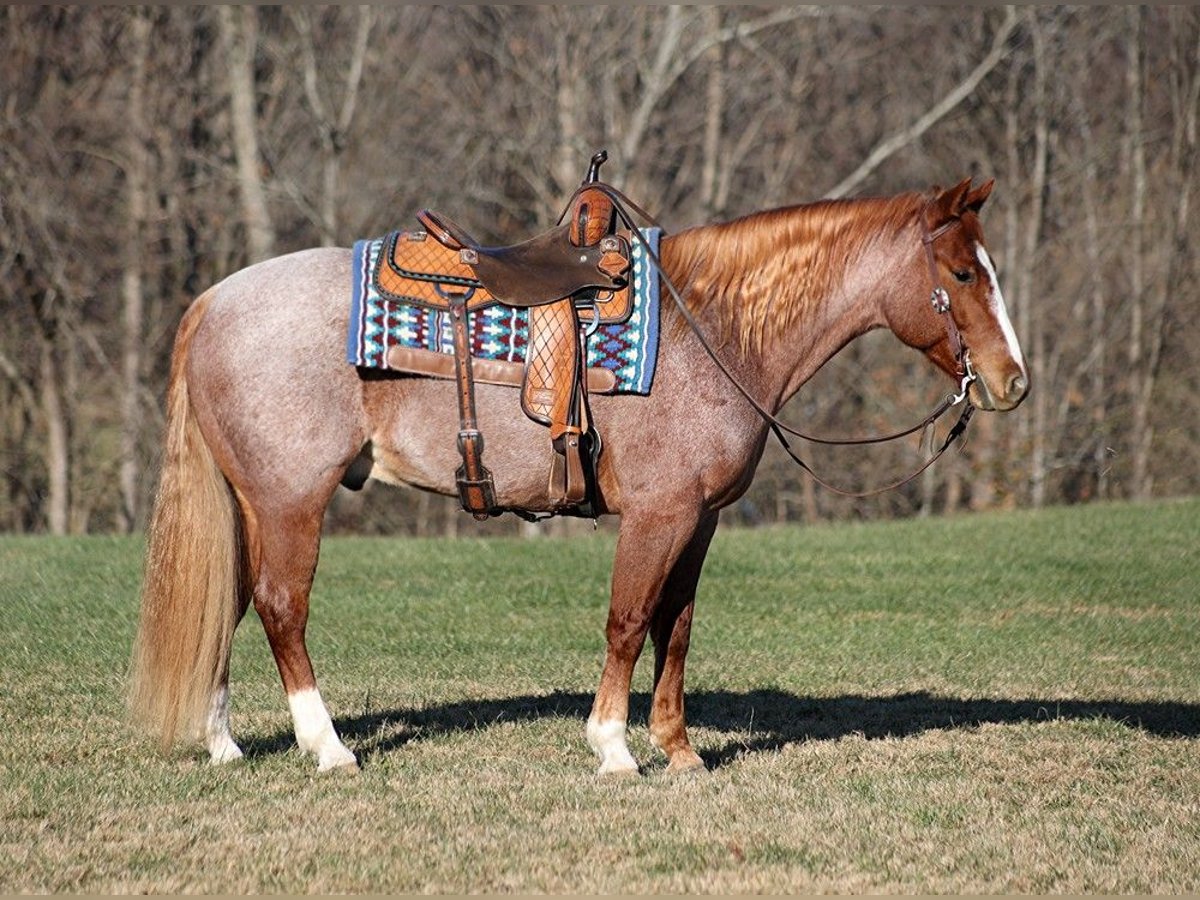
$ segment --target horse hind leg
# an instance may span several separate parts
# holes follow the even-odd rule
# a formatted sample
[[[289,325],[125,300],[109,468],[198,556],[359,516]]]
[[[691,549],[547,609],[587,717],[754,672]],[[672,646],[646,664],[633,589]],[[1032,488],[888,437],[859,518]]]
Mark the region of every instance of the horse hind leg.
[[[224,433],[214,428],[217,455],[223,462],[239,511],[242,567],[237,614],[239,621],[252,602],[266,635],[286,693],[299,749],[316,757],[320,771],[344,767],[357,768],[356,758],[341,742],[319,692],[305,640],[311,586],[316,569],[324,511],[352,457],[345,448],[323,447],[313,457],[334,463],[323,468],[317,465],[291,472],[289,478],[263,478],[263,473],[273,473],[263,446],[234,445]],[[228,698],[228,664],[209,699],[210,703],[205,737],[213,763],[239,755],[229,733]]]
[[[243,754],[232,735],[230,721],[229,661],[227,657],[211,697],[204,725],[203,741],[210,755],[210,763],[216,765],[232,762],[242,758]],[[249,606],[254,585],[257,579],[258,542],[257,525],[253,512],[239,491],[233,490],[240,514],[239,549],[238,555],[242,566],[238,584],[235,628],[240,624]]]
[[[342,768],[358,769],[356,757],[340,740],[318,688],[305,638],[310,592],[317,562],[324,504],[275,516],[270,521],[258,516],[258,563],[252,600],[267,636],[284,686],[293,720],[295,736],[300,749],[315,756],[321,771]]]
[[[204,741],[210,756],[210,763],[217,765],[235,761],[242,758],[243,754],[240,748],[234,740],[231,733],[229,714],[229,702],[228,675],[217,688],[213,695],[205,725]]]
[[[317,686],[305,640],[309,597],[317,560],[324,503],[314,500],[300,510],[263,519],[241,490],[234,489],[240,514],[240,555],[243,562],[235,623],[240,622],[252,601],[264,629],[286,692],[299,748],[317,757],[319,771],[357,767],[356,756],[340,741]],[[227,658],[211,695],[202,737],[213,765],[234,761],[243,756],[231,733],[229,711],[229,667]],[[321,496],[332,492],[333,484]]]

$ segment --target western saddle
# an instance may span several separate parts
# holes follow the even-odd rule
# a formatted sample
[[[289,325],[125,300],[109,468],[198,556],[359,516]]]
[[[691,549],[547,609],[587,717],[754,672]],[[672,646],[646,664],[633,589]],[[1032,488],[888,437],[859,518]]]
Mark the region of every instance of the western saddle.
[[[424,375],[455,378],[460,421],[458,447],[462,460],[456,475],[461,506],[479,520],[508,511],[536,520],[528,511],[497,506],[493,475],[483,463],[484,440],[476,422],[475,381],[521,385],[521,408],[530,419],[548,427],[553,454],[548,489],[550,513],[593,514],[595,464],[601,444],[588,415],[587,392],[612,391],[616,381],[611,372],[601,368],[586,370],[586,349],[580,321],[589,334],[601,325],[627,321],[633,308],[630,232],[622,227],[610,192],[599,180],[599,168],[608,155],[602,150],[592,157],[588,173],[554,229],[514,246],[484,247],[446,217],[424,208],[417,216],[425,230],[395,233],[387,240],[374,274],[377,289],[384,298],[450,313],[455,355],[392,347],[387,358],[392,368]],[[467,315],[498,304],[528,309],[529,333],[525,364],[472,359]]]

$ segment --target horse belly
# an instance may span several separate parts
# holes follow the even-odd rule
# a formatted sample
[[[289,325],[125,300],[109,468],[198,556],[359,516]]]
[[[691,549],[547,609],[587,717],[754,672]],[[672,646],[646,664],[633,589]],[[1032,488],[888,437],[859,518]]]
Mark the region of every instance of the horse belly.
[[[370,445],[365,452],[371,462],[369,477],[389,484],[410,486],[450,496],[457,495],[455,472],[462,463],[456,440],[460,429],[455,382],[389,373],[364,374],[364,405],[370,425]],[[498,504],[537,511],[548,509],[548,479],[553,456],[548,429],[529,420],[521,410],[517,388],[476,384],[477,425],[484,437],[483,463],[493,474]]]

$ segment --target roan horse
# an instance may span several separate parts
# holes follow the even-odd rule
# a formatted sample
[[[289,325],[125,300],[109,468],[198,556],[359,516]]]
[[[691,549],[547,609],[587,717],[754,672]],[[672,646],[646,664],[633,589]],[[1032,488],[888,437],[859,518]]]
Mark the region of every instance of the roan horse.
[[[648,633],[656,650],[649,732],[674,773],[703,765],[685,731],[683,680],[697,584],[720,511],[746,491],[765,446],[769,426],[728,376],[773,414],[840,348],[866,331],[884,326],[952,377],[957,365],[944,317],[930,306],[931,289],[941,281],[975,374],[968,397],[979,409],[1012,410],[1029,390],[1027,373],[977,218],[993,183],[972,187],[970,178],[952,189],[882,198],[821,202],[759,213],[663,238],[660,255],[663,271],[685,291],[692,318],[721,355],[723,373],[676,308],[664,299],[657,375],[650,395],[593,396],[590,414],[604,441],[597,469],[597,510],[621,516],[612,577],[606,659],[585,734],[605,774],[638,771],[625,737],[631,676]],[[228,660],[234,631],[252,601],[266,633],[286,691],[299,748],[315,755],[320,770],[356,765],[355,755],[340,741],[318,689],[304,638],[324,511],[339,484],[360,488],[368,477],[454,496],[458,421],[454,382],[355,370],[344,361],[351,253],[326,247],[272,259],[237,272],[201,295],[184,315],[175,340],[168,391],[165,459],[148,538],[141,616],[132,669],[131,709],[165,741],[200,738],[215,764],[242,756],[229,728]],[[539,427],[518,412],[514,390],[479,384],[477,403],[501,506],[546,509],[546,445]]]

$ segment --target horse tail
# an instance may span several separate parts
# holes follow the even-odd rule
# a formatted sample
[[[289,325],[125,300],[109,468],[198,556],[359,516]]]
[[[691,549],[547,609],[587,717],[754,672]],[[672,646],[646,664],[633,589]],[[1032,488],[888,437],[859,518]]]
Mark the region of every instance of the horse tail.
[[[180,739],[202,735],[215,693],[227,679],[232,638],[243,608],[240,596],[247,586],[241,517],[231,490],[202,435],[189,396],[186,368],[190,345],[210,300],[203,294],[183,317],[175,341],[168,388],[165,445],[160,480],[148,529],[139,626],[133,650],[129,704],[132,715],[160,738],[164,749]]]

